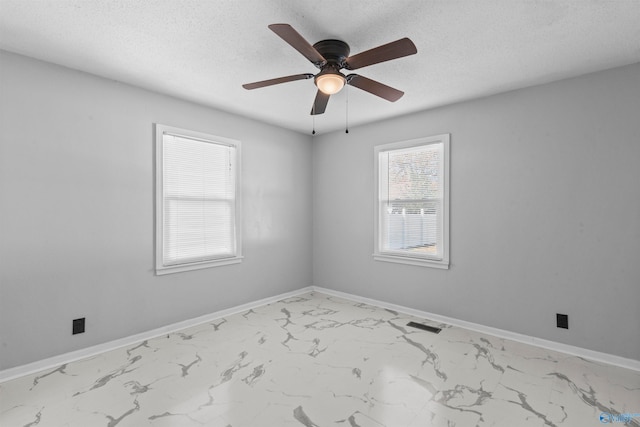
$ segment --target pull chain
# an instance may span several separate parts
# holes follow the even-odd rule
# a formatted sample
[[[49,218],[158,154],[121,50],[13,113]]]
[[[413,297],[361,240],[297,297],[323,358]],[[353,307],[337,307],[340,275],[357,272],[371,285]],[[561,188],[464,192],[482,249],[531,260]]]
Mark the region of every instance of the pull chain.
[[[315,135],[316,131],[315,130],[315,101],[312,108],[312,135]]]
[[[346,118],[345,133],[349,134],[348,123],[348,116],[349,98],[349,92],[348,85],[344,85],[346,86]]]

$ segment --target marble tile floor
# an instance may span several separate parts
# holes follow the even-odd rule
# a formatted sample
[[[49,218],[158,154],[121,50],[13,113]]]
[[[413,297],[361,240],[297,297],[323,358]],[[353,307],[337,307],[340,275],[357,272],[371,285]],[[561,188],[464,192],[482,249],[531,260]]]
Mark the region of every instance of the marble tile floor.
[[[28,426],[113,426],[328,427],[426,427],[431,426],[486,427],[598,426],[608,424],[640,427],[640,373],[563,354],[319,293],[308,293],[147,341],[0,384],[0,427]],[[439,335],[405,326],[411,321],[442,328]]]

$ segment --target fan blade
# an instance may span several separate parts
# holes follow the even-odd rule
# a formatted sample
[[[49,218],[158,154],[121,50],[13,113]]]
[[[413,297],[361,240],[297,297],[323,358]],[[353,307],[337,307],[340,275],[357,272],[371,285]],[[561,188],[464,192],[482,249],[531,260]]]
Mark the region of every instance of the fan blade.
[[[417,49],[413,42],[408,38],[404,38],[360,53],[346,59],[346,68],[350,70],[358,69],[367,66],[415,54],[417,53]]]
[[[353,86],[385,99],[389,101],[394,102],[401,98],[404,94],[404,92],[371,79],[355,74],[350,74],[346,77],[348,85]]]
[[[325,111],[330,95],[326,94],[319,90],[318,89],[310,115],[314,115],[323,114]]]
[[[317,66],[321,66],[322,64],[326,63],[326,59],[311,45],[292,27],[287,24],[272,24],[267,27],[280,37],[309,60]]]
[[[251,83],[242,85],[244,89],[250,90],[264,87],[279,84],[293,81],[313,78],[315,76],[312,74],[307,73],[303,74],[292,75],[273,79],[272,79]]]

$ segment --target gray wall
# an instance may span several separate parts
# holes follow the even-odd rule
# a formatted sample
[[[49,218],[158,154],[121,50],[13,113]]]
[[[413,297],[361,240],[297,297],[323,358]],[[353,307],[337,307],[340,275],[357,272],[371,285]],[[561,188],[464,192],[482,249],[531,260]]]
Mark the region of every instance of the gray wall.
[[[312,264],[311,189],[311,137],[10,53],[0,52],[0,315],[0,370],[130,335],[310,285]],[[241,140],[243,153],[244,260],[242,264],[158,277],[154,276],[153,123],[157,122]],[[77,317],[87,317],[87,333],[71,336],[71,320]]]
[[[313,145],[314,285],[364,296],[502,329],[640,360],[640,188],[640,64],[629,66],[423,112],[367,126],[316,137]],[[374,145],[451,132],[451,266],[450,271],[373,261],[373,153]],[[570,330],[555,328],[555,313],[568,313]]]

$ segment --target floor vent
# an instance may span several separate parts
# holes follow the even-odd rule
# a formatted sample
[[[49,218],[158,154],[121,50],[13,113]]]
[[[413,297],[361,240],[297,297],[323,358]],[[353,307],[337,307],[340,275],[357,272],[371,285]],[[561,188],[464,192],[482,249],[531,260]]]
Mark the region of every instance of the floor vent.
[[[441,329],[439,328],[434,327],[414,322],[408,322],[407,326],[416,328],[430,332],[437,334],[441,332]]]

